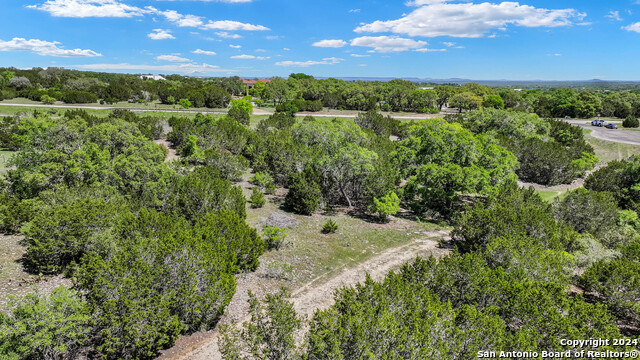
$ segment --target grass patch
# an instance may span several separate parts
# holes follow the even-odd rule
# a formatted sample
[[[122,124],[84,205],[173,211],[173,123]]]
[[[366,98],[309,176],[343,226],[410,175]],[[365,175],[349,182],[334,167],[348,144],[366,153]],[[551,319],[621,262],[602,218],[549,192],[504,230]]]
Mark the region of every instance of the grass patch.
[[[568,190],[551,191],[543,190],[537,190],[536,192],[539,194],[544,201],[551,203],[555,201],[555,199],[562,200],[565,196],[566,198],[567,194]]]
[[[595,154],[602,162],[609,162],[615,160],[624,160],[634,155],[640,155],[640,145],[625,144],[593,138],[590,134],[592,130],[584,129],[585,137],[586,141],[594,148]]]
[[[8,168],[7,164],[9,160],[15,153],[16,152],[8,151],[4,151],[0,150],[0,175],[4,175],[7,172]]]

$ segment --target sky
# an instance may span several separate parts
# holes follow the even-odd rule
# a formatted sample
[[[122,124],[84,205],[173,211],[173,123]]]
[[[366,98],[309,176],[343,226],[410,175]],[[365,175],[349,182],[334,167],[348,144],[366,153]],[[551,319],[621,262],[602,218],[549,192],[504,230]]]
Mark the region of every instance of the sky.
[[[425,0],[387,1],[333,0],[84,0],[3,0],[0,28],[0,66],[24,68],[52,66],[85,70],[129,73],[176,74],[195,76],[240,76],[249,78],[279,76],[301,72],[319,77],[372,77],[461,78],[481,80],[640,80],[640,0],[591,1],[587,0],[526,0],[522,2]]]

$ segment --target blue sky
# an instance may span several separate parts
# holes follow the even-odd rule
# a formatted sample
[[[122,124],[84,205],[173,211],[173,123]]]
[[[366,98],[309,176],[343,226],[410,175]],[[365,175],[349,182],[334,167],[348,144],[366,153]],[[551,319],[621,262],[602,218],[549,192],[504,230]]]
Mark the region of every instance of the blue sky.
[[[285,76],[292,72],[302,72],[318,76],[344,76],[497,79],[526,80],[577,80],[597,78],[613,80],[640,80],[640,0],[592,1],[587,0],[503,2],[429,0],[385,1],[225,0],[213,1],[191,0],[162,1],[158,0],[3,0],[3,20],[0,24],[0,66],[15,66],[20,68],[57,66],[88,70],[136,73],[176,73],[198,76],[224,76],[237,75],[246,77]]]

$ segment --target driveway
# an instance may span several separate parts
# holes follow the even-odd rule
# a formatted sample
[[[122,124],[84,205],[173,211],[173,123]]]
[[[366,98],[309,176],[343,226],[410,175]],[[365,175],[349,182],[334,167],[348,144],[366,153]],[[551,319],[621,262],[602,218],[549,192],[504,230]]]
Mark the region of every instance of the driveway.
[[[608,129],[603,127],[591,126],[590,121],[587,124],[587,120],[565,120],[570,124],[579,126],[586,129],[592,130],[591,136],[598,139],[614,142],[635,145],[640,145],[640,131],[624,130],[620,128],[618,129]],[[621,122],[614,121],[613,123],[617,123],[620,127]]]

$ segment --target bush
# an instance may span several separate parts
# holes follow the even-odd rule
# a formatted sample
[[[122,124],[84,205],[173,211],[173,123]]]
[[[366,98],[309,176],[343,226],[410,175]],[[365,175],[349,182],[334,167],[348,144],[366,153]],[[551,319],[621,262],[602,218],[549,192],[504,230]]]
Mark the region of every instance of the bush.
[[[618,213],[617,203],[610,193],[590,191],[582,188],[569,192],[564,199],[555,203],[554,210],[556,218],[563,221],[574,229],[580,233],[589,232],[594,235],[598,235],[607,229],[615,226]]]
[[[83,103],[96,103],[98,100],[98,96],[92,93],[84,91],[72,90],[63,91],[61,100],[66,103],[70,104]]]
[[[0,357],[4,359],[76,359],[82,346],[87,345],[90,337],[90,324],[91,315],[87,306],[75,292],[63,287],[57,287],[50,295],[30,294],[22,298],[12,300],[10,305],[11,311],[6,317],[0,312]]]
[[[50,105],[55,103],[56,101],[56,99],[48,95],[43,95],[40,99],[40,100],[42,103]]]
[[[622,123],[623,127],[628,128],[637,128],[640,126],[640,122],[637,118],[632,116],[628,116]]]
[[[285,239],[287,235],[285,228],[279,228],[275,227],[265,224],[263,227],[263,232],[266,245],[268,250],[279,250],[286,245]]]
[[[379,219],[384,222],[388,220],[388,216],[396,214],[400,209],[400,200],[395,192],[391,192],[380,199],[376,198],[373,199],[374,202],[371,208],[371,211],[378,214]]]
[[[335,233],[338,229],[338,225],[331,219],[330,219],[323,225],[322,229],[322,233],[326,234]]]
[[[234,264],[230,262],[225,240],[212,231],[215,224],[191,230],[188,222],[180,216],[160,214],[152,211],[142,210],[139,214],[127,216],[115,232],[114,253],[105,257],[95,254],[87,254],[77,274],[77,285],[84,293],[91,310],[95,333],[95,349],[105,359],[149,359],[158,355],[158,351],[172,346],[181,332],[189,333],[210,328],[216,323],[235,292]]]
[[[293,274],[294,266],[292,265],[277,261],[273,261],[268,263],[266,267],[266,274],[265,274],[267,278],[271,278],[279,280],[285,280],[289,281],[293,279]]]
[[[188,99],[180,99],[178,102],[178,106],[179,104],[182,108],[187,109],[191,108],[192,104],[190,100]]]
[[[289,190],[285,198],[285,206],[296,213],[304,215],[311,215],[320,207],[322,194],[320,188],[316,182],[312,180],[307,180],[303,174],[295,173],[289,178]]]
[[[250,202],[252,206],[252,208],[262,208],[266,202],[265,196],[264,193],[257,188],[253,188],[252,193],[250,198]]]
[[[262,172],[257,172],[254,176],[249,179],[249,183],[257,186],[268,194],[273,194],[275,191],[275,186],[273,178],[268,173]]]
[[[115,225],[115,219],[123,209],[122,205],[114,201],[107,201],[99,199],[81,198],[42,209],[36,213],[32,221],[25,226],[23,230],[28,245],[25,257],[27,267],[37,273],[58,273],[64,269],[73,262],[77,263],[89,247],[91,239],[97,236],[104,236],[104,232]]]

